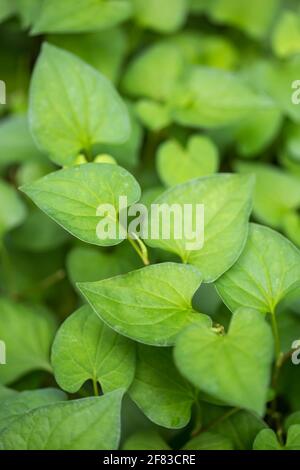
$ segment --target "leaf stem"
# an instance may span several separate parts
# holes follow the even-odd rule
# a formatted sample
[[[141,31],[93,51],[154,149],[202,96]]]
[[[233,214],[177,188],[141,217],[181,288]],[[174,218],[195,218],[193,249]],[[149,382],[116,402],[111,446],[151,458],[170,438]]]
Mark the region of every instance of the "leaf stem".
[[[127,238],[129,242],[137,253],[143,262],[145,266],[151,265],[150,264],[147,248],[141,239],[134,233],[130,233]]]
[[[276,315],[274,309],[271,311],[272,327],[275,344],[276,365],[279,363],[282,355],[281,349],[281,345],[279,332],[277,320]]]
[[[99,396],[99,392],[98,388],[97,379],[93,378],[92,380],[93,384],[94,395],[97,396]]]

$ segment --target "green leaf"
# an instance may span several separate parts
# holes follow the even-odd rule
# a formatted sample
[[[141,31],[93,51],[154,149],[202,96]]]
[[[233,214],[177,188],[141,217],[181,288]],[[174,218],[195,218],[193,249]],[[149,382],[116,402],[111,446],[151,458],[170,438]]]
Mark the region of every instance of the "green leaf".
[[[135,252],[125,244],[115,248],[113,252],[100,251],[99,249],[85,246],[76,247],[69,252],[67,258],[67,265],[69,277],[74,285],[79,282],[93,282],[109,278],[132,271],[141,267],[141,262]]]
[[[32,410],[49,404],[66,400],[66,395],[61,391],[57,389],[50,389],[44,389],[29,391],[24,391],[3,399],[1,400],[0,415],[0,433],[14,421]]]
[[[119,213],[119,197],[126,196],[129,207],[140,199],[140,188],[133,176],[124,169],[116,165],[110,164],[104,164],[90,163],[54,172],[37,181],[21,188],[35,203],[42,210],[49,216],[73,235],[85,242],[102,246],[116,245],[122,241],[122,236],[118,232],[118,222],[115,218],[111,218],[111,225],[116,233],[111,237],[109,232],[106,238],[100,239],[97,234],[98,223],[104,219],[97,212],[98,207],[103,204],[110,204],[115,210],[116,214],[111,214],[111,217]]]
[[[0,302],[1,319],[0,328],[0,339],[5,342],[6,348],[7,364],[0,368],[0,382],[4,384],[12,383],[27,373],[36,370],[40,370],[51,371],[49,356],[50,348],[56,328],[56,323],[48,311],[43,306],[36,307],[24,306],[1,297]]]
[[[35,68],[31,82],[29,119],[32,133],[39,147],[49,154],[55,163],[62,165],[70,165],[81,151],[89,152],[95,143],[121,143],[129,139],[130,127],[128,115],[125,105],[108,80],[97,71],[74,55],[68,52],[46,43],[43,47]],[[48,83],[47,92],[45,92],[45,83]]]
[[[194,267],[171,263],[164,263],[146,267],[121,276],[92,283],[79,283],[78,286],[80,290],[99,316],[111,327],[116,331],[137,341],[154,346],[168,346],[174,344],[175,338],[183,327],[194,321],[206,321],[207,317],[197,314],[193,309],[191,303],[193,295],[201,283],[202,279],[201,275]]]
[[[134,58],[127,68],[122,84],[124,91],[129,94],[135,97],[146,97],[155,101],[167,101],[175,87],[176,83],[182,72],[184,67],[184,61],[182,55],[176,46],[168,43],[159,43],[147,49],[139,55]],[[159,69],[159,81],[157,78],[157,72]]]
[[[143,0],[133,0],[133,4],[135,9],[135,16],[138,23],[147,28],[164,33],[170,33],[180,29],[183,25],[187,17],[189,4],[188,0],[166,0],[162,2],[159,0],[147,0],[146,2]]]
[[[157,168],[160,178],[166,186],[173,186],[202,176],[206,176],[217,172],[219,163],[218,150],[212,141],[208,137],[195,135],[190,138],[187,144],[187,149],[184,149],[177,141],[167,141],[160,146],[157,156]]]
[[[277,306],[282,299],[299,284],[300,278],[300,254],[296,247],[278,233],[266,227],[252,224],[250,230],[248,241],[242,254],[235,265],[220,278],[216,284],[217,289],[221,297],[227,306],[233,311],[239,307],[247,307],[256,309],[264,313],[274,313]]]
[[[244,157],[252,157],[259,154],[267,148],[275,139],[281,129],[283,119],[281,111],[276,108],[271,108],[269,109],[256,112],[255,115],[249,117],[238,126],[236,136],[235,137],[239,154]]]
[[[183,448],[185,450],[233,450],[234,448],[232,442],[227,438],[218,434],[209,432],[205,432],[190,440]]]
[[[118,28],[114,28],[109,30],[96,32],[96,33],[60,35],[53,35],[48,38],[49,42],[78,56],[83,60],[92,66],[113,82],[116,82],[119,76],[122,63],[126,50],[126,37],[122,30]]]
[[[120,408],[123,391],[116,391],[101,397],[81,399],[63,403],[52,404],[38,408],[27,413],[19,419],[11,423],[0,435],[0,449],[5,450],[117,450],[120,434]]]
[[[160,205],[164,204],[180,206],[184,212],[184,204],[192,204],[192,219],[196,221],[196,210],[197,204],[204,204],[204,244],[202,248],[194,249],[188,248],[191,242],[201,242],[199,229],[189,241],[184,235],[185,227],[183,219],[182,230],[182,236],[180,240],[176,239],[176,234],[174,222],[170,216],[170,230],[171,236],[169,240],[164,239],[160,213],[153,217],[155,226],[159,227],[159,239],[150,238],[144,241],[150,246],[164,249],[180,256],[183,261],[197,267],[202,272],[204,282],[212,282],[220,276],[232,266],[240,255],[244,247],[248,232],[248,221],[252,206],[251,195],[254,181],[252,177],[229,174],[219,174],[198,179],[173,187],[156,199],[154,203]],[[164,222],[169,223],[164,216]]]
[[[194,389],[188,383],[179,373],[174,364],[171,350],[166,348],[156,348],[142,345],[138,345],[137,354],[137,365],[135,379],[129,391],[130,397],[152,422],[160,426],[173,429],[181,428],[187,425],[191,416],[191,407],[196,398]]]
[[[254,439],[261,430],[266,428],[267,426],[263,420],[255,413],[236,409],[225,408],[218,406],[201,403],[201,408],[203,408],[203,427],[209,427],[211,432],[216,433],[230,440],[233,444],[236,450],[252,450]]]
[[[265,37],[272,23],[274,17],[278,10],[279,2],[278,0],[264,0],[262,3],[261,0],[254,0],[250,3],[241,3],[240,0],[215,0],[214,2],[210,2],[209,11],[212,19],[222,24],[228,24],[237,27],[255,39],[261,39]]]
[[[175,348],[175,361],[181,373],[202,391],[230,405],[254,411],[260,415],[264,413],[271,370],[271,365],[273,357],[273,341],[271,329],[259,312],[248,309],[240,309],[233,315],[229,330],[227,334],[220,333],[210,326],[206,325],[197,325],[189,327],[178,337]]]
[[[40,153],[37,149],[29,132],[27,118],[26,116],[21,115],[19,116],[11,116],[2,120],[0,126],[0,139],[1,143],[0,152],[0,167],[1,169],[14,164],[29,161],[43,161]]]
[[[18,0],[16,3],[16,8],[21,18],[22,24],[23,27],[26,28],[30,27],[37,16],[39,12],[41,4],[41,0]]]
[[[228,72],[203,66],[195,66],[188,69],[178,84],[174,91],[170,100],[170,106],[173,112],[173,117],[176,122],[181,125],[190,127],[215,128],[226,126],[239,122],[243,119],[251,115],[251,113],[270,108],[273,105],[269,99],[256,93],[236,75]]]
[[[283,58],[300,52],[300,23],[299,14],[288,10],[284,10],[280,16],[272,34],[272,44],[274,52],[280,57]]]
[[[29,212],[28,216],[23,224],[11,233],[10,238],[13,244],[13,246],[26,251],[35,252],[39,253],[40,252],[54,249],[63,245],[68,239],[68,234],[42,212],[39,209],[35,208]]]
[[[274,431],[270,429],[262,430],[258,435],[255,440],[253,447],[254,450],[300,450],[300,425],[294,425],[289,428],[287,436],[287,440],[285,445],[280,444]]]
[[[26,208],[15,189],[10,185],[4,181],[0,179],[0,198],[1,202],[0,211],[0,236],[3,236],[4,233],[11,230],[16,227],[22,223],[26,216]]]
[[[300,178],[294,175],[288,173],[276,167],[261,163],[249,163],[239,162],[236,166],[237,170],[243,174],[255,174],[256,182],[254,197],[254,213],[257,219],[263,223],[273,226],[275,228],[281,228],[284,217],[291,209],[297,209],[300,205]],[[276,193],[274,190],[276,187]]]
[[[282,446],[279,443],[276,435],[274,431],[270,429],[265,429],[260,432],[256,438],[253,445],[253,449],[256,450],[282,450]]]
[[[7,19],[14,14],[15,10],[15,8],[14,3],[10,0],[0,0],[0,22],[1,22]]]
[[[105,326],[89,306],[84,306],[68,317],[57,332],[52,348],[51,360],[56,380],[62,389],[70,393],[76,393],[87,380],[92,380],[94,384],[98,381],[103,392],[107,393],[120,388],[127,389],[133,380],[135,368],[135,349],[133,343]]]
[[[143,99],[138,101],[135,107],[135,110],[141,122],[150,130],[157,132],[170,125],[172,120],[168,106],[148,99]]]
[[[123,445],[122,450],[170,450],[170,448],[158,433],[154,431],[144,431],[135,433],[129,437]]]
[[[99,144],[94,147],[94,154],[110,154],[117,160],[119,164],[125,167],[130,169],[136,166],[139,162],[140,155],[143,139],[143,130],[141,125],[134,113],[134,111],[129,103],[127,103],[128,111],[131,124],[131,131],[129,139],[125,143],[121,144]]]
[[[77,0],[75,7],[73,0],[65,0],[62,2],[59,0],[50,0],[52,1],[43,0],[41,7],[33,25],[32,34],[36,35],[44,33],[65,33],[74,32],[79,33],[104,29],[109,28],[128,19],[131,15],[132,9],[129,1],[121,0]]]

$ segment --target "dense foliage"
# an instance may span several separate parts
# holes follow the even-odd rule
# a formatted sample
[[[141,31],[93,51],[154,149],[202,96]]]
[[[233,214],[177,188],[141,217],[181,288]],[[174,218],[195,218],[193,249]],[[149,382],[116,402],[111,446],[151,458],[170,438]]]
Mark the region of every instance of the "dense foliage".
[[[300,449],[300,104],[296,103],[300,77],[300,10],[297,0],[29,0],[0,0],[0,79],[6,83],[7,103],[0,106],[0,289],[0,341],[7,363],[0,365],[0,449],[244,449]],[[204,247],[190,251],[185,239],[164,239],[161,231],[157,239],[124,238],[100,239],[97,233],[97,206],[110,203],[118,211],[118,196],[126,196],[128,208],[140,201],[148,207],[154,202],[162,204],[205,204]]]

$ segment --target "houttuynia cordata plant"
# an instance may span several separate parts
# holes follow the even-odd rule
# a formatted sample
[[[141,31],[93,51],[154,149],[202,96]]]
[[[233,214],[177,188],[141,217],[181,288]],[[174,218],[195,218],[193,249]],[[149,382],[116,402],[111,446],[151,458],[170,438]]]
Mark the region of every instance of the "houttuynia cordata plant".
[[[297,0],[99,0],[0,0],[0,290],[0,450],[259,450],[300,449],[300,8]]]

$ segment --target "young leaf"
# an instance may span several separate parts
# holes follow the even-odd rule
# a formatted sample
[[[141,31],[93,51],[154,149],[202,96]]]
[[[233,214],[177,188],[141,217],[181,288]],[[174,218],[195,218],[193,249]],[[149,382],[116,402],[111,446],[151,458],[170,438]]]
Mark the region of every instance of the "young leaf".
[[[262,416],[265,409],[273,355],[273,340],[271,330],[261,313],[248,309],[240,309],[233,315],[229,330],[225,335],[216,331],[207,325],[195,325],[183,331],[177,340],[175,350],[175,361],[181,373],[202,391],[230,405],[254,411]]]
[[[202,176],[206,176],[217,172],[219,162],[218,149],[208,137],[195,135],[189,139],[186,151],[177,141],[167,141],[160,146],[157,156],[157,168],[160,178],[166,186],[174,186]]]
[[[232,442],[227,438],[221,435],[214,433],[208,432],[204,432],[190,440],[183,448],[185,450],[233,450],[234,448]]]
[[[159,205],[167,204],[171,206],[175,204],[181,207],[184,213],[184,204],[191,204],[193,220],[196,221],[196,204],[204,204],[204,244],[202,248],[189,250],[188,244],[197,240],[202,225],[195,234],[194,240],[185,238],[186,224],[182,220],[182,236],[180,240],[176,239],[176,233],[174,223],[171,216],[169,222],[164,216],[164,224],[170,223],[170,240],[164,239],[160,213],[154,222],[159,228],[159,239],[150,238],[145,242],[150,246],[164,249],[180,256],[183,261],[197,267],[202,272],[204,282],[212,282],[220,276],[234,264],[244,247],[248,232],[248,221],[252,206],[251,195],[254,181],[252,177],[227,174],[219,174],[194,180],[171,188],[153,202]]]
[[[103,204],[110,204],[115,210],[117,215],[119,211],[119,196],[127,196],[128,205],[134,204],[140,197],[140,188],[133,176],[124,169],[116,165],[110,164],[104,164],[90,163],[54,172],[35,182],[21,188],[36,204],[39,208],[73,235],[85,242],[102,246],[111,246],[120,243],[122,239],[118,232],[118,222],[115,218],[110,221],[115,230],[114,236],[101,239],[97,233],[97,226],[103,216],[97,215],[97,208]]]
[[[145,27],[164,33],[170,33],[179,29],[185,21],[188,13],[188,0],[171,0],[173,1],[167,0],[161,3],[161,0],[147,0],[146,2],[143,0],[133,0],[133,4],[135,9],[135,15],[138,23]]]
[[[266,227],[253,224],[251,224],[248,241],[242,254],[235,265],[220,278],[216,284],[217,289],[221,297],[232,312],[239,307],[247,307],[256,309],[264,313],[274,313],[277,305],[285,296],[299,284],[300,280],[300,254],[296,247],[278,233]]]
[[[135,379],[129,391],[130,397],[145,414],[148,418],[156,424],[167,428],[176,429],[184,427],[189,422],[191,415],[191,407],[195,399],[195,392],[193,388],[179,373],[174,364],[172,356],[172,351],[166,348],[156,348],[142,345],[138,345],[137,354],[137,365]]]
[[[26,216],[26,208],[16,191],[13,187],[4,181],[0,179],[0,198],[1,202],[0,211],[0,237],[2,237],[4,233],[16,227],[22,223]]]
[[[62,389],[70,393],[76,393],[87,380],[92,380],[94,385],[98,382],[105,393],[121,388],[125,389],[129,387],[134,377],[135,363],[135,348],[133,343],[105,326],[89,306],[84,306],[68,317],[57,332],[52,348],[51,360],[56,380]]]
[[[39,147],[49,154],[55,163],[62,165],[71,165],[80,151],[90,152],[94,143],[121,143],[129,139],[130,127],[127,110],[125,105],[108,80],[97,71],[74,55],[68,52],[46,43],[43,47],[34,71],[31,84],[29,119],[32,133]],[[47,92],[45,92],[45,83],[47,83]]]
[[[193,295],[201,283],[202,279],[201,275],[194,267],[171,263],[155,264],[130,273],[110,279],[92,283],[79,283],[78,286],[80,290],[99,316],[111,327],[116,331],[137,341],[154,346],[168,346],[174,344],[175,338],[183,327],[194,321],[206,321],[207,317],[196,313],[193,309],[191,303]]]
[[[0,433],[0,449],[5,450],[111,450],[117,449],[120,435],[120,409],[123,392],[122,389],[100,397],[76,400],[65,403],[57,403],[35,409],[13,422]]]
[[[50,389],[44,389],[29,391],[24,391],[3,399],[1,400],[0,415],[0,432],[10,425],[15,420],[32,410],[49,404],[66,400],[66,395],[61,391],[57,389]]]
[[[230,125],[236,123],[250,115],[254,112],[272,107],[272,103],[268,98],[258,95],[250,88],[238,77],[231,73],[207,67],[194,66],[188,69],[183,77],[178,83],[170,99],[170,105],[173,111],[174,120],[181,125],[192,127],[216,128]]]
[[[50,313],[43,307],[36,307],[24,306],[1,297],[0,302],[1,319],[0,328],[0,339],[6,343],[6,349],[7,363],[4,367],[0,366],[0,382],[4,384],[12,383],[27,373],[34,370],[40,370],[51,371],[49,356],[50,348],[56,328],[56,322]]]
[[[129,1],[125,0],[77,0],[75,7],[73,0],[50,0],[52,1],[43,0],[41,7],[33,25],[32,34],[57,33],[63,33],[74,32],[78,33],[106,29],[126,20],[131,16],[132,7]]]
[[[300,425],[292,425],[288,431],[286,443],[285,445],[280,444],[276,435],[274,431],[270,429],[263,430],[259,433],[254,442],[253,449],[256,450],[300,450]]]

